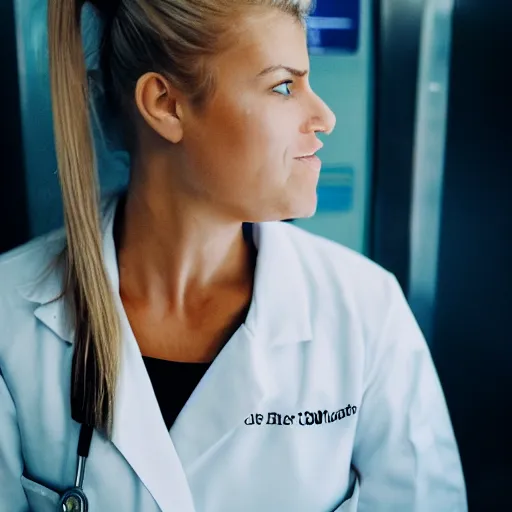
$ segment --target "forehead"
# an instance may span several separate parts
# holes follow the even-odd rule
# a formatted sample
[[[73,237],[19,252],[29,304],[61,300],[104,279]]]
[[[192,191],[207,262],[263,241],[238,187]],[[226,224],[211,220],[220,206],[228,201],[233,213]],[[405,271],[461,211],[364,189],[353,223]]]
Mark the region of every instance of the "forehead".
[[[215,65],[220,76],[228,77],[235,74],[255,77],[265,68],[281,65],[297,69],[309,69],[309,58],[307,49],[305,29],[298,20],[291,15],[275,9],[249,9],[247,13],[237,18],[234,28],[230,35],[231,43],[227,49],[215,58]]]

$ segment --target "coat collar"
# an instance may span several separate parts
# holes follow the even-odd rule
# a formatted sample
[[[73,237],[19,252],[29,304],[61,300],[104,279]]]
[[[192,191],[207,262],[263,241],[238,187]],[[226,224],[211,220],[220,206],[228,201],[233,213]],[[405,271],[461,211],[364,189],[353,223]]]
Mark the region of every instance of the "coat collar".
[[[309,295],[302,262],[299,253],[302,248],[295,245],[290,234],[291,227],[279,222],[255,224],[253,232],[254,240],[258,250],[253,299],[245,324],[251,334],[260,336],[272,345],[281,345],[309,340],[311,336],[311,329]],[[51,236],[51,249],[44,247],[40,268],[48,269],[35,280],[17,288],[20,295],[37,306],[34,313],[39,320],[65,341],[73,343],[74,329],[66,310],[64,298],[59,298],[63,288],[63,276],[62,267],[53,263],[58,252],[55,247],[62,249],[64,245],[64,231],[60,230]],[[115,294],[119,293],[119,278],[115,248],[113,238],[113,225],[118,196],[114,196],[103,203],[102,229],[105,266]]]

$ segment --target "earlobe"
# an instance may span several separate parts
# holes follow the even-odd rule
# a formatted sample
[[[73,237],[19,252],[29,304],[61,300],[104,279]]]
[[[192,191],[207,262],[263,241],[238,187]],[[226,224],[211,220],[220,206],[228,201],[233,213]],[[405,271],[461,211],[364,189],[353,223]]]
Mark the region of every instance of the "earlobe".
[[[183,136],[182,117],[183,112],[178,102],[178,93],[163,76],[156,73],[147,73],[138,79],[135,91],[135,100],[137,108],[142,117],[151,128],[163,138],[172,143],[176,143],[180,142]]]

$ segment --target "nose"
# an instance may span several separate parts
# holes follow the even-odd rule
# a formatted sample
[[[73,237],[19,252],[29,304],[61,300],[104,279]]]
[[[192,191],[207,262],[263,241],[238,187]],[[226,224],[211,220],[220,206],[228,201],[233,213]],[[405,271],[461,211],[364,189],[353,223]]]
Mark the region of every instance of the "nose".
[[[309,133],[313,132],[316,133],[320,132],[321,133],[329,134],[333,131],[336,124],[336,116],[323,100],[315,93],[311,90],[311,105],[309,111],[309,117],[304,127],[304,132]]]

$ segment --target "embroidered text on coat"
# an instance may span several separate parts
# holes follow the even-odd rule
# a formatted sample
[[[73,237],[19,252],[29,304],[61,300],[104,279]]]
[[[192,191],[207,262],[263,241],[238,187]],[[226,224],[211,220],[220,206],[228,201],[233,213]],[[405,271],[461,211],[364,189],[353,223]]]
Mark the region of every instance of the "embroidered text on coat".
[[[249,426],[256,425],[266,425],[289,426],[293,425],[306,426],[333,423],[357,413],[357,407],[349,405],[337,411],[331,412],[326,410],[313,412],[308,411],[300,412],[296,415],[285,415],[274,412],[268,412],[266,416],[258,413],[253,413],[244,420],[244,423]]]

